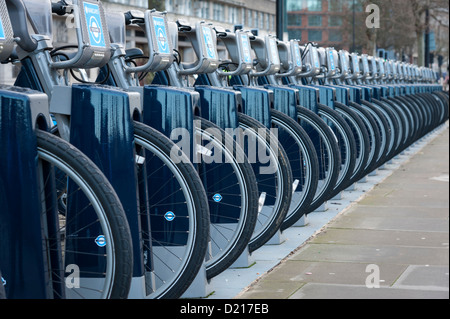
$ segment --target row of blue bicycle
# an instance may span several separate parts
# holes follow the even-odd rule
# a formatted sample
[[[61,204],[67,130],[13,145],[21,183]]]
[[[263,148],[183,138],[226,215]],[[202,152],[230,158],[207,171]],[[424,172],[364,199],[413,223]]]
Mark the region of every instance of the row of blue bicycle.
[[[448,120],[448,96],[436,82],[434,71],[409,64],[293,41],[281,41],[272,36],[257,36],[246,30],[231,31],[205,22],[168,21],[166,14],[155,10],[106,13],[99,0],[0,0],[0,62],[21,65],[14,86],[0,85],[0,266],[1,275],[0,297],[11,299],[112,298],[181,298],[199,274],[210,280],[230,267],[244,254],[251,254],[277,235],[402,152],[416,141]],[[71,18],[66,31],[77,40],[73,45],[54,47],[52,21],[57,15]],[[126,28],[130,25],[141,28],[148,40],[145,49],[127,49]],[[189,41],[196,56],[195,61],[185,61],[178,47],[179,39]],[[151,75],[153,84],[142,85]]]

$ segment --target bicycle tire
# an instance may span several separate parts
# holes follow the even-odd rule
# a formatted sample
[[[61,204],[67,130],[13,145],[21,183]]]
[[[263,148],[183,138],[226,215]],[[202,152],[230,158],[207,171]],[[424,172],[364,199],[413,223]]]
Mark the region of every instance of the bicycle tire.
[[[363,121],[359,115],[348,106],[335,101],[335,109],[345,120],[350,127],[353,133],[355,139],[356,145],[356,151],[357,157],[353,174],[347,183],[347,187],[353,184],[359,180],[364,177],[366,168],[368,166],[369,162],[370,144],[369,133]]]
[[[150,215],[150,234],[152,243],[151,247],[144,247],[147,251],[151,251],[155,269],[150,270],[155,273],[158,283],[155,287],[147,287],[147,299],[173,299],[181,297],[191,284],[201,268],[208,244],[209,218],[209,211],[207,199],[203,186],[195,168],[184,154],[178,154],[178,162],[174,162],[171,157],[174,147],[174,143],[161,133],[139,122],[134,122],[135,136],[135,144],[144,150],[148,167],[155,167],[155,160],[158,167],[164,165],[164,170],[168,170],[164,177],[171,174],[158,189],[169,187],[168,182],[171,178],[177,193],[171,193],[169,198],[173,199],[177,196],[182,196],[181,203],[175,210],[173,206],[169,208],[174,212],[175,219],[169,222],[165,215],[158,212],[166,212],[168,208],[164,201],[170,202],[167,198],[161,203],[161,193],[157,191],[150,191],[147,199],[151,208]],[[151,183],[158,183],[155,179],[157,175],[154,169],[145,177]],[[176,238],[178,232],[183,232],[182,238]],[[169,261],[172,256],[177,262]],[[165,223],[163,227],[159,227],[161,223]],[[147,279],[145,285],[150,285]],[[166,209],[158,209],[159,206]],[[162,234],[164,230],[168,234]]]
[[[297,109],[297,121],[305,130],[313,142],[319,162],[319,184],[318,189],[312,202],[309,210],[312,212],[319,208],[329,197],[336,184],[339,174],[339,169],[341,161],[341,156],[337,141],[334,134],[326,123],[315,113],[303,107],[299,106]]]
[[[356,142],[350,127],[340,115],[334,110],[327,106],[319,104],[318,109],[319,115],[327,121],[331,121],[331,125],[334,127],[336,137],[338,141],[341,153],[341,164],[340,175],[336,184],[328,199],[332,198],[348,187],[348,182],[353,174],[356,163]]]
[[[252,165],[256,178],[260,195],[263,191],[268,191],[267,186],[276,188],[276,193],[271,195],[277,198],[273,202],[273,208],[270,204],[268,211],[263,212],[265,216],[261,216],[264,208],[259,208],[258,222],[249,244],[249,252],[251,253],[266,244],[276,233],[279,230],[287,215],[291,206],[293,182],[291,166],[287,155],[282,145],[280,145],[277,136],[273,136],[272,132],[259,122],[246,114],[238,113],[239,126],[249,134],[253,134],[254,138],[258,139],[258,147],[265,148],[264,152],[270,154],[271,158],[269,161],[275,171],[272,177],[269,176],[273,174],[260,173],[260,164]],[[271,180],[275,185],[267,185]],[[274,142],[277,144],[275,149],[273,146]],[[265,194],[266,199],[268,194]]]
[[[401,136],[399,133],[399,128],[396,117],[395,118],[394,112],[390,108],[380,101],[373,99],[371,104],[378,109],[384,116],[389,126],[390,136],[391,136],[389,145],[384,156],[384,163],[392,158],[395,153],[395,146],[397,142]]]
[[[398,116],[394,110],[390,106],[379,100],[374,99],[372,102],[375,107],[376,107],[383,113],[389,124],[391,133],[391,138],[388,150],[385,156],[385,162],[391,159],[396,153],[397,146],[400,142],[402,137],[402,133],[400,130],[400,126],[398,122]]]
[[[364,100],[361,101],[363,107],[367,109],[376,121],[381,143],[380,144],[380,149],[377,155],[375,165],[375,169],[379,168],[385,161],[391,137],[389,125],[383,113],[371,103]]]
[[[226,158],[220,163],[210,163],[214,168],[200,168],[200,175],[207,194],[211,217],[210,236],[211,242],[206,258],[206,276],[208,280],[218,275],[231,266],[242,254],[248,246],[257,221],[258,207],[258,189],[255,175],[243,151],[233,138],[229,136],[226,132],[208,120],[198,117],[194,118],[196,134],[209,144],[213,143],[213,147],[219,147],[221,154]],[[235,201],[237,196],[241,206],[237,206],[238,215],[232,216],[224,213],[232,204],[226,202],[228,195]],[[229,182],[230,174],[235,176],[231,186]],[[224,167],[233,172],[224,175]],[[217,194],[221,196],[219,201],[214,198]],[[205,161],[200,161],[199,165],[205,165]],[[226,189],[222,188],[222,182],[226,184]],[[236,187],[236,190],[230,191],[230,187]],[[228,194],[222,192],[228,190]],[[212,235],[213,231],[217,236]],[[216,168],[215,164],[220,164]],[[213,182],[208,184],[208,180]],[[213,239],[217,237],[217,242]],[[218,241],[222,237],[223,241]]]
[[[98,205],[97,218],[102,221],[103,235],[106,239],[106,251],[112,259],[112,264],[108,264],[105,268],[111,283],[105,282],[99,296],[94,298],[123,299],[127,298],[130,286],[133,266],[131,236],[127,220],[121,204],[114,190],[102,172],[80,151],[65,141],[47,132],[36,130],[39,163],[44,166],[44,161],[57,168],[61,172],[68,174],[70,181],[78,183],[77,186],[90,192],[86,196],[98,202],[91,202],[92,206]],[[57,238],[48,235],[47,242],[57,244],[62,235],[65,239],[64,249],[69,245],[68,239],[73,237],[69,231],[71,222],[65,224],[64,228],[60,228],[56,234]],[[57,276],[64,270],[52,268],[52,273],[56,279],[61,277]],[[63,255],[67,262],[70,255],[76,253],[66,249]],[[71,199],[67,198],[67,206],[70,206]],[[46,184],[50,180],[46,178],[42,183]],[[83,269],[80,265],[80,277],[83,273]],[[85,208],[80,214],[88,212]],[[52,260],[52,266],[58,263]],[[55,217],[47,216],[49,220]],[[75,294],[81,294],[78,290]],[[41,190],[44,192],[45,187]]]
[[[378,130],[376,121],[370,113],[369,111],[368,111],[360,105],[351,101],[348,106],[358,114],[366,125],[369,136],[370,146],[370,150],[367,167],[366,165],[363,175],[367,175],[375,169],[376,161],[376,156],[379,152],[381,147],[379,130]]]
[[[301,187],[301,194],[295,196],[295,206],[291,208],[285,218],[283,223],[280,228],[283,231],[292,226],[305,215],[311,212],[310,207],[317,189],[319,177],[319,165],[316,152],[313,144],[306,132],[295,120],[281,112],[272,109],[272,124],[282,129],[284,133],[288,136],[287,140],[283,141],[282,145],[287,153],[289,161],[294,169],[293,177],[297,184],[296,188]],[[293,194],[297,194],[296,190],[293,190]]]

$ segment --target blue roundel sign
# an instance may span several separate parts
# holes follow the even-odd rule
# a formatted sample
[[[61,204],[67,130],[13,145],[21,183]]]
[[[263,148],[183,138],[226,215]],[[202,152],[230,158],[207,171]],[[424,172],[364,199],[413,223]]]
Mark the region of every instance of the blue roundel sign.
[[[96,244],[100,247],[105,247],[106,245],[106,240],[105,236],[102,235],[98,236],[95,240]]]
[[[101,47],[105,47],[105,40],[103,32],[102,23],[99,6],[96,4],[88,3],[84,3],[84,9],[87,26],[89,38],[91,46]]]
[[[160,17],[153,17],[153,21],[155,30],[158,47],[158,51],[163,54],[170,54],[169,44],[167,35],[165,22],[164,18]]]
[[[164,216],[167,221],[173,221],[176,217],[176,215],[172,212],[170,211],[166,213],[165,216]]]
[[[216,194],[213,196],[213,200],[218,203],[222,201],[223,198],[220,194]]]

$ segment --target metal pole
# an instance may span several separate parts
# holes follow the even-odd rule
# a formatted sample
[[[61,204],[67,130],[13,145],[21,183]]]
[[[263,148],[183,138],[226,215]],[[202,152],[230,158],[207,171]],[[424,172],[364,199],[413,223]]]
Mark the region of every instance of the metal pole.
[[[277,38],[281,40],[283,40],[284,34],[284,30],[285,4],[285,0],[277,0],[276,3],[276,18],[277,16],[276,28]]]
[[[426,19],[425,24],[426,22],[425,41],[425,63],[425,67],[429,67],[430,65],[430,36],[429,17],[429,10],[427,7],[426,14]]]
[[[353,37],[352,52],[355,52],[356,50],[356,36],[355,32],[356,16],[356,0],[353,0]]]

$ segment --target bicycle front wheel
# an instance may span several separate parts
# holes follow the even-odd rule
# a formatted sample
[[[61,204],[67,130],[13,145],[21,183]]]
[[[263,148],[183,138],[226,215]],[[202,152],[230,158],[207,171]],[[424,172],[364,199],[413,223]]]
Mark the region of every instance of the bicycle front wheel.
[[[137,172],[141,203],[140,208],[144,266],[145,272],[146,297],[153,299],[161,298],[172,299],[181,297],[192,282],[203,265],[209,238],[208,232],[209,224],[209,212],[207,199],[199,175],[187,156],[177,148],[175,144],[161,133],[139,122],[135,122],[135,140],[137,160]]]
[[[232,135],[228,134],[213,123],[202,118],[195,117],[195,138],[196,154],[199,172],[207,195],[210,211],[210,244],[206,259],[206,274],[208,279],[213,278],[231,266],[247,248],[256,226],[258,214],[258,189],[254,173],[244,152]]]
[[[317,190],[319,178],[319,164],[314,146],[308,135],[300,125],[294,120],[285,114],[272,109],[272,126],[278,130],[280,144],[284,149],[288,157],[292,169],[293,181],[293,196],[290,209],[282,225],[281,230],[285,230],[296,223],[304,215],[310,213],[310,206]]]
[[[131,282],[133,263],[131,237],[128,223],[122,206],[114,190],[102,172],[81,152],[63,140],[47,132],[36,130],[38,153],[38,180],[43,211],[42,218],[44,232],[43,234],[49,260],[49,270],[55,299],[66,298],[85,298],[94,299],[127,298]],[[76,275],[73,285],[67,285],[66,266]]]

